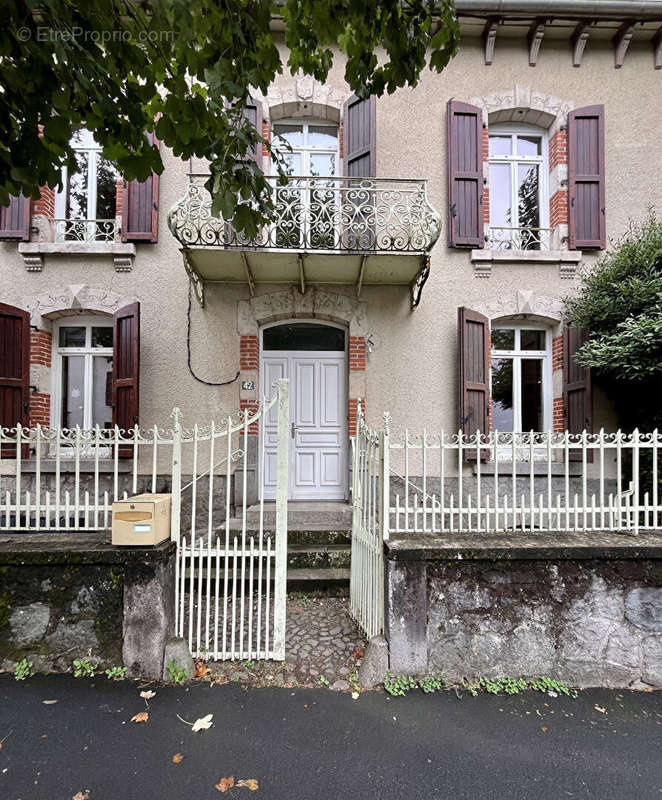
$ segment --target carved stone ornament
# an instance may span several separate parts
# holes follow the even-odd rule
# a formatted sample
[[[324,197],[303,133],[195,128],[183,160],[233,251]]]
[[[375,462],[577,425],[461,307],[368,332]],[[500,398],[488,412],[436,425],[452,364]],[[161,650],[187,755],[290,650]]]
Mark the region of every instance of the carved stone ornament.
[[[474,309],[491,319],[513,316],[522,314],[542,317],[560,322],[563,317],[563,300],[557,297],[538,294],[532,290],[506,291],[494,297],[485,299],[481,302],[471,304]]]
[[[134,298],[123,296],[116,292],[105,288],[91,287],[84,284],[64,286],[60,289],[25,298],[24,307],[30,311],[31,323],[40,329],[48,330],[51,326],[50,320],[71,312],[97,312],[112,314],[125,305],[134,302]]]

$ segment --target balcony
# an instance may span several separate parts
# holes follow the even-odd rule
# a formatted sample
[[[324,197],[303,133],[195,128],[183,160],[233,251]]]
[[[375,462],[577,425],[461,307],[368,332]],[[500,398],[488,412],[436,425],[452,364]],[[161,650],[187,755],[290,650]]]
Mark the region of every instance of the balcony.
[[[68,242],[114,242],[117,238],[117,228],[115,219],[50,219],[53,230],[53,241],[57,243]]]
[[[493,250],[545,251],[550,250],[553,230],[548,228],[520,227],[500,227],[490,226],[488,236],[488,247]]]
[[[205,187],[206,175],[192,175],[186,194],[169,212],[168,223],[173,234],[181,244],[186,270],[193,281],[199,301],[204,305],[204,285],[206,281],[248,284],[251,293],[257,283],[297,283],[304,292],[307,284],[355,284],[359,293],[363,285],[405,285],[411,287],[413,305],[417,305],[429,268],[429,252],[438,238],[441,227],[440,216],[427,200],[426,181],[372,178],[290,177],[286,186],[278,185],[276,177],[269,178],[274,195],[275,209],[273,221],[252,237],[246,237],[221,218],[212,215],[210,194]]]

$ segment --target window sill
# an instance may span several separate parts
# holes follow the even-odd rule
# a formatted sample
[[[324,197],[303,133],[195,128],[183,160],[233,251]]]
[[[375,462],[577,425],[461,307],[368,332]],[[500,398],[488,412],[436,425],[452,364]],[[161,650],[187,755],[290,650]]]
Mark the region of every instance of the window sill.
[[[581,251],[557,250],[543,250],[539,251],[525,250],[506,250],[472,249],[471,254],[471,260],[474,266],[474,270],[477,277],[490,278],[493,264],[506,263],[531,264],[552,264],[558,266],[560,277],[570,279],[575,277],[578,265],[582,259]]]
[[[112,256],[116,272],[127,272],[131,271],[136,250],[135,244],[116,242],[88,242],[69,241],[65,242],[41,242],[19,243],[18,252],[22,255],[27,272],[41,272],[43,268],[44,257],[52,255],[69,256]]]

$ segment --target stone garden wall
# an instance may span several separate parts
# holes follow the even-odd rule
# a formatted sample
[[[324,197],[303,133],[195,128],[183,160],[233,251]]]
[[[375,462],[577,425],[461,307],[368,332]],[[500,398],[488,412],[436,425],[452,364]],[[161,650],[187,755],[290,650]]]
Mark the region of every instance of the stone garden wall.
[[[495,542],[496,537],[458,541],[436,549],[428,542],[415,559],[415,549],[390,542],[387,564],[387,623],[392,673],[444,674],[451,681],[489,677],[526,677],[551,676],[576,686],[662,687],[662,546],[652,537],[620,537],[598,533],[581,537],[531,537],[528,547],[516,549],[511,542]]]
[[[34,662],[35,672],[67,671],[74,659],[89,656],[102,667],[126,665],[129,674],[161,678],[165,644],[174,627],[174,544],[167,542],[154,548],[116,548],[103,541],[104,533],[51,534],[0,535],[0,669],[10,670],[24,657]]]

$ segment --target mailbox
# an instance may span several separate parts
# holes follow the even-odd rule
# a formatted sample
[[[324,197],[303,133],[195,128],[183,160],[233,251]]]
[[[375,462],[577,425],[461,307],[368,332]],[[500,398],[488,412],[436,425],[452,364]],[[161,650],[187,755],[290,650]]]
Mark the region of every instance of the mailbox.
[[[121,501],[114,502],[112,508],[112,544],[125,546],[148,545],[156,545],[170,537],[171,505],[171,494],[140,494]]]

